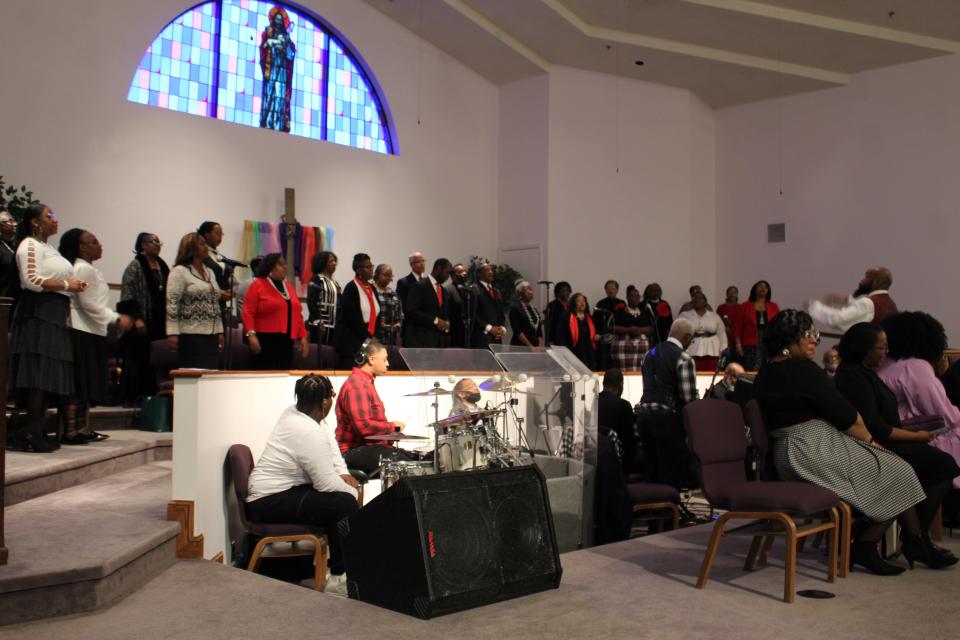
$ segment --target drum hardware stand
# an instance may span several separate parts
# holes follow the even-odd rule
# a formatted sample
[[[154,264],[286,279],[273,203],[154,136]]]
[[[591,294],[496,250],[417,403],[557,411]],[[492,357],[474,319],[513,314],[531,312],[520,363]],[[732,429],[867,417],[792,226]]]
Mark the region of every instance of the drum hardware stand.
[[[554,401],[556,400],[563,389],[563,383],[558,383],[553,395],[545,404],[542,412],[544,428],[539,429],[537,439],[535,440],[534,447],[538,443],[540,433],[544,431],[545,446],[549,447],[549,444],[546,438],[545,430],[549,430],[549,416],[557,414],[551,414],[549,410]],[[559,443],[557,449],[558,450],[551,452],[551,455],[557,456],[559,452]],[[560,427],[563,428],[562,419],[561,421]]]
[[[513,416],[517,431],[517,446],[518,452],[522,452],[525,444],[532,460],[535,456],[535,453],[527,438],[523,428],[524,418],[519,417],[515,408],[519,403],[519,399],[513,395],[506,402],[507,407],[509,407],[510,414]],[[505,419],[504,432],[508,434],[508,427]],[[509,440],[507,437],[507,442],[509,445]]]
[[[438,426],[439,420],[439,394],[434,394],[434,400],[431,406],[434,408],[435,416],[435,420],[433,425],[434,437],[434,447],[433,466],[435,475],[441,473],[440,465],[439,444],[439,430]],[[439,390],[441,385],[439,381],[435,381],[433,385],[434,390]]]

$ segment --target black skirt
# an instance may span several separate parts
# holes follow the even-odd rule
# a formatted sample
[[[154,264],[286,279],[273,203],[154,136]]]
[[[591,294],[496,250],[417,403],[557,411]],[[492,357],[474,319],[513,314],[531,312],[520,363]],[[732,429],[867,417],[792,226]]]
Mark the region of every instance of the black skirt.
[[[251,354],[251,367],[255,370],[291,370],[293,361],[293,340],[285,333],[258,333],[257,337],[261,347],[260,354]]]
[[[11,390],[38,389],[56,395],[69,396],[74,393],[73,347],[68,326],[70,302],[68,297],[59,293],[23,291],[19,300],[13,317],[10,346],[11,362]]]
[[[76,389],[74,397],[80,404],[89,404],[94,406],[105,403],[108,398],[108,380],[106,338],[101,336],[71,328],[70,332],[73,345],[75,382]]]
[[[177,368],[209,369],[215,370],[220,368],[220,353],[217,335],[180,334],[178,339],[177,360]]]

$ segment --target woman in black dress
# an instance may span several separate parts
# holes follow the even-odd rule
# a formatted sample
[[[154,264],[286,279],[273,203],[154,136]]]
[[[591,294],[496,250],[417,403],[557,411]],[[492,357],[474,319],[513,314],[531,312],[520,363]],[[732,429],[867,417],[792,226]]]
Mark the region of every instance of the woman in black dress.
[[[597,343],[599,338],[589,308],[587,300],[583,294],[576,293],[571,296],[568,310],[558,328],[558,333],[554,341],[556,345],[568,347],[590,370],[595,370],[597,366]]]
[[[627,299],[625,307],[616,310],[614,316],[614,329],[615,338],[612,347],[612,354],[614,365],[622,371],[640,371],[644,357],[649,347],[649,336],[655,332],[653,315],[644,312],[641,295],[638,289],[632,284],[627,287],[626,293]]]
[[[134,331],[126,332],[121,340],[121,351],[123,355],[123,364],[120,382],[122,403],[127,406],[135,406],[140,398],[157,394],[156,374],[150,362],[151,342],[166,338],[165,297],[166,285],[170,270],[159,254],[163,245],[157,234],[142,232],[137,235],[134,249],[135,257],[125,269],[122,276],[120,301],[117,307],[120,312],[129,314],[135,318]]]
[[[883,329],[873,323],[859,323],[850,328],[840,341],[838,348],[842,362],[835,374],[834,382],[841,393],[858,411],[870,433],[881,445],[899,455],[912,466],[927,497],[916,508],[923,534],[927,536],[937,510],[950,490],[953,478],[960,474],[960,468],[951,455],[928,444],[932,434],[928,431],[909,431],[902,428],[896,396],[877,375],[876,371],[887,352],[887,338]]]
[[[757,375],[754,389],[772,438],[774,464],[781,478],[790,481],[807,481],[832,491],[866,517],[867,521],[858,525],[852,550],[852,561],[880,575],[896,575],[904,568],[884,561],[878,554],[877,544],[893,518],[897,517],[903,529],[903,552],[911,566],[916,559],[933,568],[942,568],[955,562],[939,553],[923,535],[915,507],[926,497],[913,469],[900,457],[876,443],[855,408],[849,404],[814,360],[820,339],[807,312],[790,309],[779,313],[768,326],[764,339],[768,353],[773,356]]]
[[[516,285],[517,300],[510,308],[509,319],[513,334],[510,344],[516,346],[524,346],[532,348],[539,348],[543,346],[542,323],[542,318],[538,310],[531,303],[535,294],[532,286],[529,282],[523,281]]]

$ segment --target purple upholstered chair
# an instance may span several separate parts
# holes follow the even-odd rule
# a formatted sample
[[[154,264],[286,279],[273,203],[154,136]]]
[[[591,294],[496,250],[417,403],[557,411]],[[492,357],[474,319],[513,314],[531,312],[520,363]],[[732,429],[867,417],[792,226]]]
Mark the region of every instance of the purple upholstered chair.
[[[158,389],[158,395],[169,395],[173,393],[173,382],[170,372],[177,368],[177,353],[176,348],[172,347],[167,339],[160,339],[151,341],[150,358],[150,362],[156,373],[156,378]]]
[[[746,479],[744,471],[746,444],[743,427],[743,413],[738,405],[724,400],[705,399],[694,401],[683,408],[683,417],[692,452],[700,461],[703,492],[712,506],[726,511],[716,520],[698,578],[697,588],[705,588],[721,537],[731,533],[751,535],[753,539],[743,570],[751,570],[762,541],[777,536],[786,536],[784,601],[790,603],[794,601],[797,546],[797,540],[824,531],[829,532],[828,581],[835,582],[837,570],[837,542],[839,530],[838,499],[834,493],[812,484],[799,482],[751,482]],[[727,520],[744,519],[754,522],[725,532]],[[797,520],[817,520],[811,524],[798,524]],[[758,525],[770,525],[764,529]]]
[[[762,480],[777,480],[776,472],[769,460],[769,437],[759,404],[756,399],[751,399],[743,408],[744,419],[751,432],[751,438],[755,449],[758,478]],[[849,571],[852,522],[852,508],[841,499],[838,504],[838,510],[840,518],[839,557],[839,567],[838,576],[846,578]],[[761,553],[760,557],[761,565],[766,563],[766,554],[769,549],[770,538]],[[823,534],[822,532],[814,538],[813,548],[818,548]],[[801,539],[800,550],[802,551],[804,543]]]
[[[272,524],[252,522],[247,518],[245,507],[248,494],[249,478],[254,466],[251,450],[245,445],[235,444],[229,448],[227,456],[236,497],[239,520],[247,534],[258,539],[247,567],[247,571],[256,572],[260,560],[268,546],[275,543],[291,543],[288,550],[270,552],[269,557],[313,556],[315,569],[315,589],[319,591],[325,586],[327,578],[328,550],[326,536],[323,528],[300,524]],[[299,548],[301,542],[309,542],[313,547]]]
[[[319,369],[318,345],[313,343],[309,343],[307,353],[305,354],[294,348],[294,353],[292,367],[295,370],[313,371]]]
[[[664,519],[660,516],[654,515],[637,515],[641,514],[656,514],[656,512],[669,512],[669,516],[672,520],[672,529],[679,528],[680,514],[679,506],[681,498],[679,491],[669,485],[645,482],[641,481],[641,476],[633,475],[628,478],[626,486],[627,494],[632,506],[635,519],[645,520]]]

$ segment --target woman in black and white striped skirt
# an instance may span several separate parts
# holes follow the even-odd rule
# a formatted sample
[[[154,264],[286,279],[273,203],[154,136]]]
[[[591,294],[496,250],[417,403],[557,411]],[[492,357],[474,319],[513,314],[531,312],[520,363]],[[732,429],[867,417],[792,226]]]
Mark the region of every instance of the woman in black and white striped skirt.
[[[853,562],[881,575],[894,575],[903,571],[902,567],[883,561],[878,554],[877,544],[892,519],[896,517],[903,528],[903,552],[911,567],[918,560],[932,568],[942,568],[956,562],[941,554],[923,537],[914,506],[925,499],[925,495],[912,467],[897,455],[881,447],[874,441],[855,408],[846,401],[823,371],[814,362],[819,336],[809,315],[804,311],[784,310],[770,322],[764,339],[767,353],[776,355],[762,367],[755,384],[755,393],[774,442],[773,451],[775,467],[783,480],[807,481],[832,491],[866,517],[867,521],[857,528],[852,552]]]

